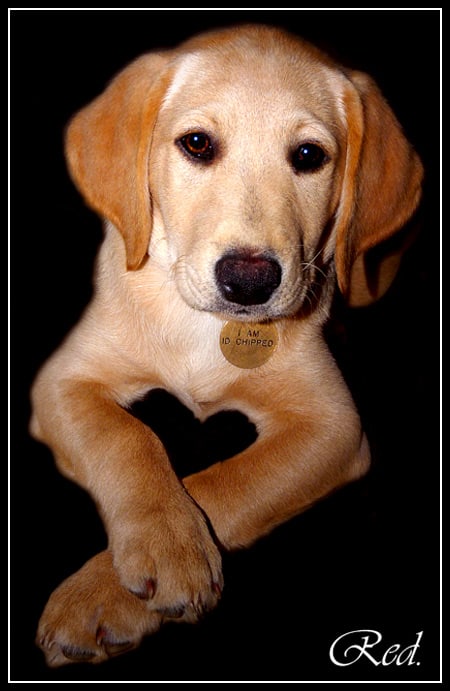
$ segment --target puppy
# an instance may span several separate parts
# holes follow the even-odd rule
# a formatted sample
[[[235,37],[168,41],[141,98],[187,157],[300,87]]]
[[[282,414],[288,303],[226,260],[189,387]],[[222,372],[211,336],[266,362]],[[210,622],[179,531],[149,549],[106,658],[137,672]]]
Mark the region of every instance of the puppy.
[[[141,639],[172,618],[192,622],[217,604],[223,587],[220,551],[245,547],[344,484],[361,477],[369,467],[370,453],[355,405],[322,335],[336,287],[351,305],[367,305],[387,291],[399,265],[402,247],[390,242],[415,211],[421,195],[422,165],[374,82],[362,73],[343,69],[312,46],[279,30],[261,26],[243,26],[194,37],[177,49],[146,54],[125,68],[99,97],[75,116],[67,130],[67,159],[73,180],[89,205],[103,218],[105,232],[97,263],[94,296],[80,322],[39,373],[33,388],[32,434],[51,448],[60,471],[89,491],[98,506],[108,535],[108,549],[90,560],[53,593],[41,618],[37,639],[50,667],[76,661],[99,662],[138,645]],[[259,437],[245,451],[187,477],[177,477],[155,432],[131,415],[129,408],[156,387],[169,391],[203,421],[218,411],[239,410],[254,423]]]

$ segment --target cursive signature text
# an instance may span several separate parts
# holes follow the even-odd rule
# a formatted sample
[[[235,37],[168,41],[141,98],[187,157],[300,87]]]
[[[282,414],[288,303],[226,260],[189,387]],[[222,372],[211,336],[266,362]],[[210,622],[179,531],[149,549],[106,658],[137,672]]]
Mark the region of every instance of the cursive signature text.
[[[363,629],[348,632],[341,635],[334,641],[329,650],[330,659],[335,665],[343,667],[352,665],[361,660],[365,660],[376,666],[403,665],[420,665],[416,658],[422,637],[423,631],[417,632],[415,642],[404,647],[399,643],[395,643],[386,648],[382,643],[383,638],[381,633],[375,630]]]

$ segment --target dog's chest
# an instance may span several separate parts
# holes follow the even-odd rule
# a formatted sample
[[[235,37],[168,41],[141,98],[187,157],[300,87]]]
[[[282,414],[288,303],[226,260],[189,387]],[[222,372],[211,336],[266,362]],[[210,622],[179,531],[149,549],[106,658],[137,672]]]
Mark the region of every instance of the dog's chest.
[[[222,398],[224,392],[241,374],[238,368],[231,366],[224,357],[220,347],[220,336],[223,323],[213,315],[199,313],[174,320],[160,322],[157,329],[153,330],[152,344],[150,349],[152,359],[157,365],[163,387],[172,392],[199,417],[203,417],[204,410]]]

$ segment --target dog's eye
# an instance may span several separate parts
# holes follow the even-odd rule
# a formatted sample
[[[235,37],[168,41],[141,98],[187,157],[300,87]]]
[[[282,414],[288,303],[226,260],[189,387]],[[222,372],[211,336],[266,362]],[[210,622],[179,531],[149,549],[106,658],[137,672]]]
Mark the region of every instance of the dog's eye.
[[[311,172],[320,168],[328,159],[326,154],[321,147],[313,143],[303,143],[293,152],[292,161],[293,166],[297,172]]]
[[[187,154],[194,158],[209,161],[213,158],[214,154],[213,146],[210,137],[206,134],[202,132],[192,132],[182,137],[178,142]]]

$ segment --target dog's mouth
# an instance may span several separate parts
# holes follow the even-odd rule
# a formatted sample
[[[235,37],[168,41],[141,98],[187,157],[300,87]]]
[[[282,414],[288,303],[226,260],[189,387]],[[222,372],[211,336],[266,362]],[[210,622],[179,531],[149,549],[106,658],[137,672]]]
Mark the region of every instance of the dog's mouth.
[[[237,304],[224,303],[222,300],[212,311],[219,313],[226,318],[231,318],[238,321],[249,322],[264,322],[291,316],[301,307],[296,303],[292,309],[287,309],[274,303],[269,305],[262,305],[244,306]]]

